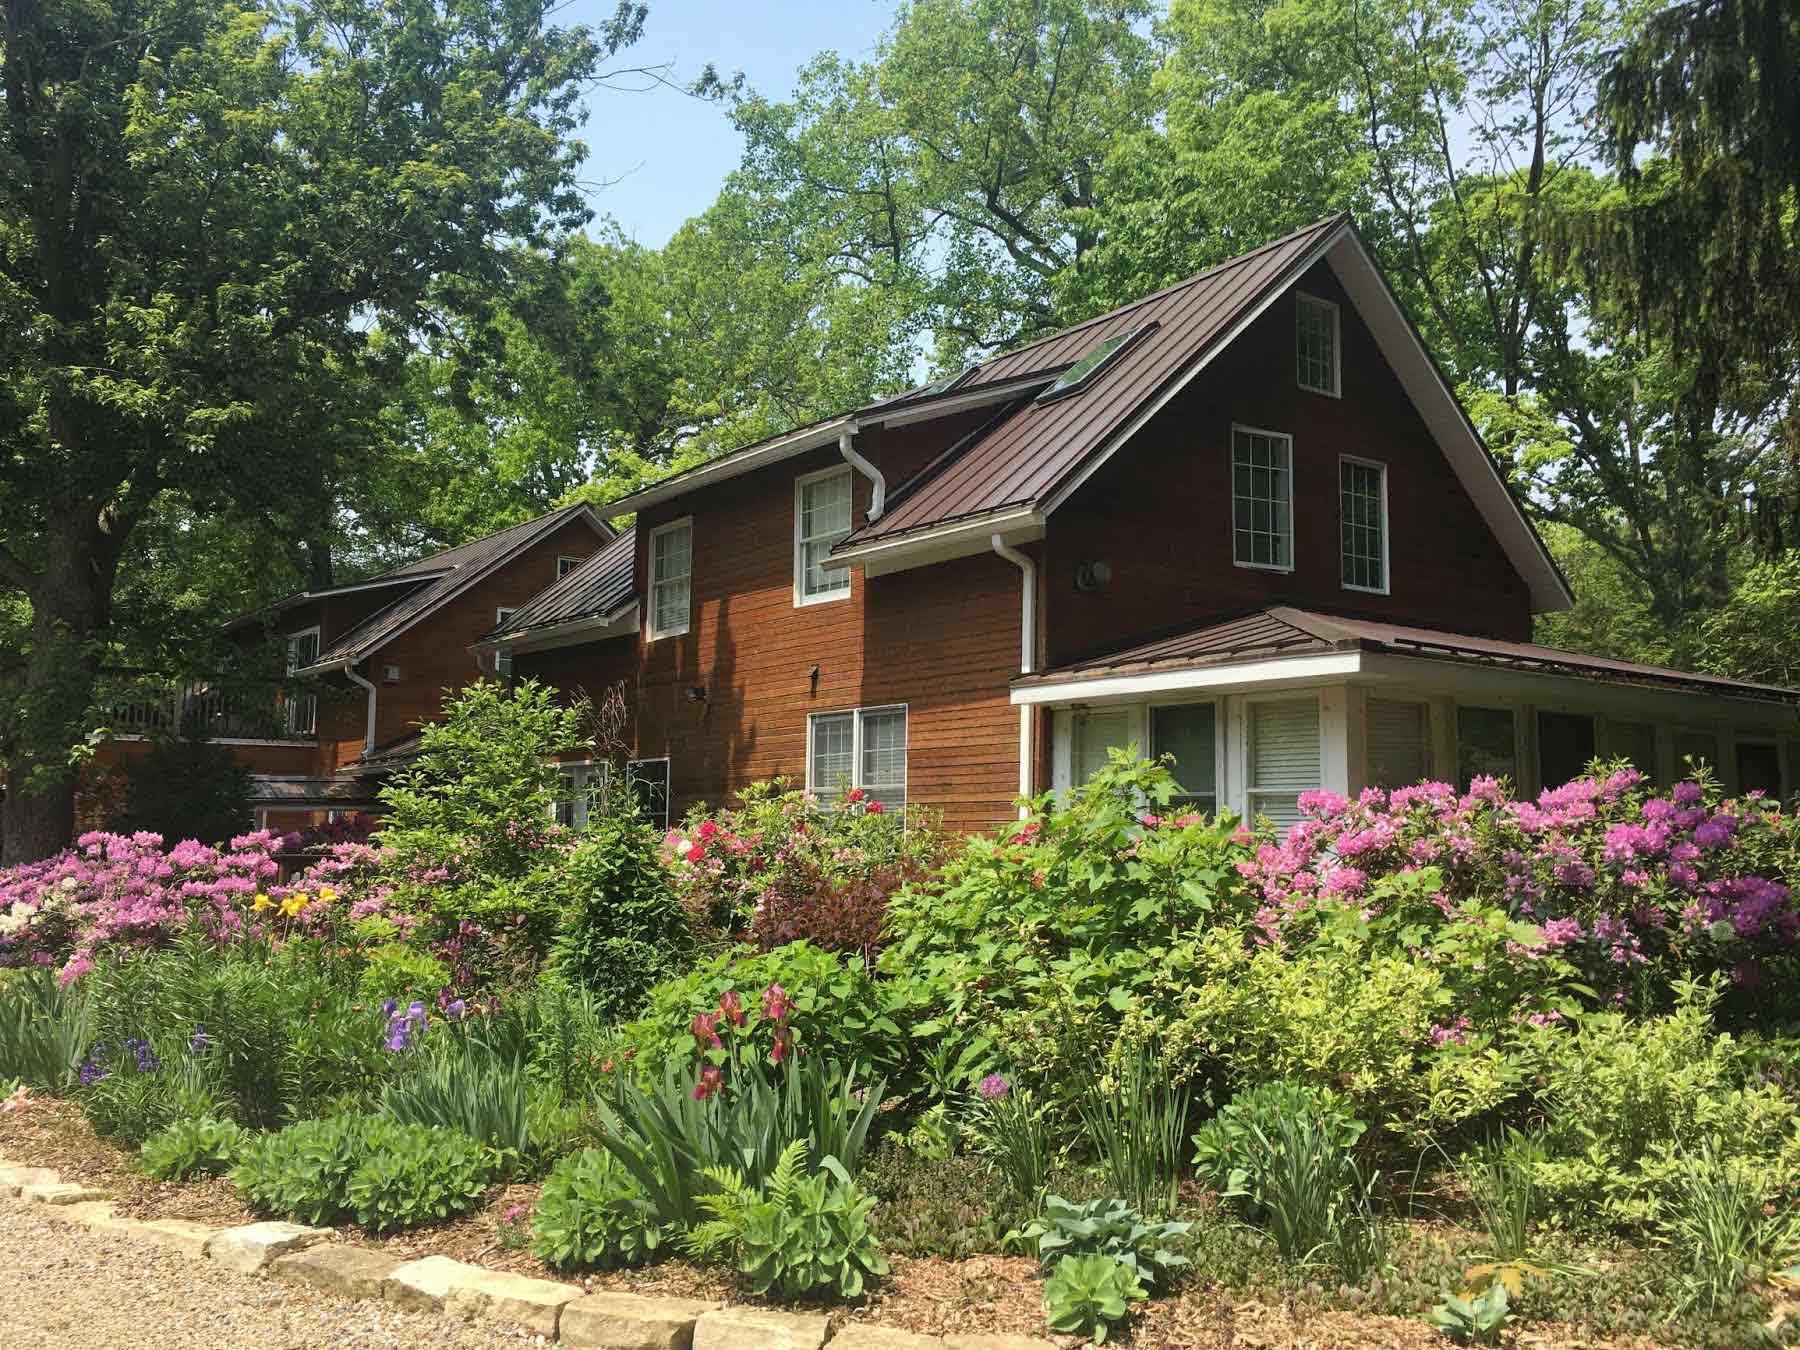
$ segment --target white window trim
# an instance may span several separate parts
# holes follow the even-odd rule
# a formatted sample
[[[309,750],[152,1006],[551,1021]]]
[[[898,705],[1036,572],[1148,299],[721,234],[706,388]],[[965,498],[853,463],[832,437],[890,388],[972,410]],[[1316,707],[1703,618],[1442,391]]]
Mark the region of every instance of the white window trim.
[[[667,523],[650,531],[647,543],[645,575],[646,583],[644,622],[647,639],[653,642],[661,639],[685,635],[691,630],[693,603],[693,519],[691,515]],[[689,571],[686,578],[688,597],[687,612],[679,626],[660,630],[656,626],[657,605],[654,566],[656,542],[659,537],[684,529],[688,529],[690,537]]]
[[[1296,542],[1298,535],[1294,501],[1295,458],[1293,437],[1287,433],[1233,422],[1231,428],[1227,459],[1229,500],[1231,504],[1230,544],[1234,566],[1245,569],[1290,574],[1295,570]],[[1236,437],[1239,432],[1281,440],[1286,443],[1288,451],[1288,465],[1286,474],[1288,527],[1287,542],[1288,563],[1282,564],[1248,562],[1240,560],[1236,553],[1236,520],[1235,461]]]
[[[606,760],[589,758],[580,760],[554,761],[554,767],[560,777],[567,772],[576,778],[575,789],[576,796],[572,798],[557,797],[550,805],[550,815],[554,821],[559,808],[567,801],[571,807],[569,829],[579,829],[585,827],[589,802],[584,795],[589,789],[581,780],[585,770],[590,778],[597,777],[601,783],[605,783],[610,775],[611,764]],[[574,804],[578,801],[582,802],[579,821],[575,818],[577,813]]]
[[[314,660],[322,648],[322,630],[320,625],[313,625],[284,635],[287,654],[287,673],[291,675],[299,668],[295,663],[294,654],[294,645],[296,640],[310,635],[320,640],[321,646],[315,649]]]
[[[663,776],[664,794],[664,807],[660,825],[664,830],[668,830],[672,812],[673,793],[672,770],[672,761],[669,755],[657,757],[650,757],[628,760],[626,766],[626,777],[625,786],[627,793],[632,792],[635,770],[644,765],[660,764],[668,766]]]
[[[850,788],[860,788],[866,791],[891,791],[891,785],[880,785],[873,789],[868,788],[862,781],[863,721],[866,715],[900,712],[906,716],[906,770],[900,789],[904,806],[910,806],[911,724],[909,704],[902,702],[823,710],[808,715],[806,731],[805,773],[806,791],[825,804],[824,796],[838,792],[837,784],[821,785],[816,782],[813,727],[816,718],[850,715],[852,728]]]
[[[846,582],[841,589],[812,596],[805,594],[805,571],[803,527],[804,488],[811,483],[835,477],[843,477],[850,480],[851,527],[854,532],[855,482],[849,465],[838,465],[796,477],[794,491],[794,543],[793,603],[795,608],[847,600],[851,597],[850,568],[839,569]]]
[[[1296,291],[1295,366],[1297,388],[1332,398],[1341,398],[1341,358],[1342,342],[1341,309],[1336,302],[1304,292]],[[1306,384],[1299,380],[1298,346],[1303,312],[1307,303],[1329,310],[1331,321],[1332,387],[1328,389]]]
[[[288,734],[295,736],[316,736],[318,731],[318,698],[316,692],[290,696],[283,709],[282,723]],[[311,635],[315,640],[313,656],[315,662],[322,648],[322,627],[316,624],[284,635],[286,647],[286,672],[290,677],[299,667],[295,662],[294,645],[296,640]],[[306,710],[304,716],[300,715],[302,709]]]
[[[1341,589],[1370,594],[1387,595],[1391,592],[1389,484],[1389,467],[1386,462],[1349,454],[1339,454],[1339,537],[1338,546]],[[1377,469],[1380,474],[1380,521],[1382,586],[1377,588],[1354,585],[1344,579],[1344,562],[1342,536],[1343,520],[1343,500],[1342,467],[1344,462]]]
[[[513,673],[512,666],[512,653],[509,649],[502,647],[494,650],[494,672],[497,676],[510,679]],[[520,607],[497,607],[495,611],[495,628],[503,626]]]
[[[1212,795],[1214,802],[1213,815],[1225,808],[1226,756],[1225,709],[1221,698],[1191,700],[1159,701],[1146,703],[1143,721],[1144,741],[1149,745],[1148,756],[1153,760],[1159,759],[1162,751],[1155,738],[1155,713],[1162,709],[1183,707],[1210,706],[1214,711],[1214,770],[1215,784]]]
[[[556,559],[556,580],[560,580],[585,560],[581,558],[567,555],[558,555]]]
[[[1242,731],[1244,818],[1246,822],[1254,822],[1257,816],[1257,801],[1258,797],[1285,796],[1291,791],[1298,793],[1324,788],[1329,780],[1329,722],[1326,705],[1320,690],[1285,690],[1244,696],[1243,701],[1243,726]],[[1253,744],[1253,720],[1249,710],[1253,705],[1267,703],[1302,702],[1310,698],[1318,711],[1318,744],[1319,781],[1313,789],[1260,786],[1254,781],[1255,750]]]

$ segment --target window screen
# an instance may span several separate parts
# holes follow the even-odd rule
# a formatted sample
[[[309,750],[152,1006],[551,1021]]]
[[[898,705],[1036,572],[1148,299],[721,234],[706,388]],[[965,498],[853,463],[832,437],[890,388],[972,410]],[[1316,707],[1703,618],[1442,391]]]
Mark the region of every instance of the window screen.
[[[1301,294],[1297,299],[1297,380],[1300,387],[1311,391],[1335,395],[1339,393],[1338,363],[1338,309],[1334,304]]]
[[[1205,703],[1157,708],[1152,711],[1151,734],[1153,753],[1158,756],[1174,756],[1174,775],[1182,790],[1182,801],[1210,815],[1217,811],[1216,704]]]
[[[822,564],[834,546],[848,536],[851,530],[852,480],[848,468],[800,483],[797,495],[797,583],[801,602],[847,594],[850,587],[849,568],[825,568]]]
[[[1299,820],[1297,799],[1300,792],[1319,787],[1321,770],[1319,706],[1316,698],[1301,700],[1251,703],[1249,711],[1250,750],[1248,796],[1251,816],[1262,815],[1284,829]]]
[[[1131,713],[1124,709],[1077,712],[1074,717],[1071,780],[1076,786],[1086,783],[1093,774],[1108,763],[1108,751],[1113,748],[1125,749],[1131,742]]]
[[[1589,715],[1545,711],[1538,714],[1537,723],[1540,784],[1543,788],[1555,788],[1581,776],[1595,756],[1596,746],[1595,719]]]
[[[1380,465],[1346,459],[1340,462],[1341,572],[1343,586],[1381,593],[1387,591],[1385,469]]]
[[[1430,777],[1429,736],[1429,707],[1423,703],[1370,698],[1366,705],[1366,741],[1369,784],[1389,789],[1423,782]]]
[[[692,528],[690,523],[685,522],[653,532],[650,542],[651,599],[651,637],[672,636],[687,633],[690,621]]]
[[[1760,789],[1772,797],[1779,798],[1782,793],[1781,757],[1777,743],[1764,741],[1739,741],[1736,747],[1738,791],[1743,792]]]
[[[907,752],[907,710],[901,706],[815,715],[810,719],[807,786],[819,801],[829,804],[845,789],[857,787],[888,810],[903,810],[907,800],[908,773]]]
[[[1653,779],[1657,773],[1657,756],[1655,726],[1646,722],[1624,721],[1608,718],[1602,728],[1601,755],[1608,759],[1625,758],[1635,767]]]

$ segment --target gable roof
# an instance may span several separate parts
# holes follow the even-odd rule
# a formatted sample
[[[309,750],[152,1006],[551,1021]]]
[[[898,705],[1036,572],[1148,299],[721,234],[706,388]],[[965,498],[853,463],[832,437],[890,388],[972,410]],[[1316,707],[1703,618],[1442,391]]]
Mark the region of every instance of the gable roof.
[[[612,615],[629,607],[636,599],[634,572],[636,548],[636,528],[630,527],[621,532],[614,540],[535,596],[477,641],[480,646],[502,645],[505,640],[536,634],[575,621]]]
[[[603,541],[611,541],[612,531],[590,506],[579,502],[381,574],[395,579],[419,579],[422,583],[341,634],[302,673],[323,671],[362,659],[572,520],[584,520]]]
[[[1373,652],[1456,661],[1537,673],[1555,674],[1786,704],[1800,704],[1800,690],[1606,658],[1536,644],[1512,642],[1283,606],[1273,606],[1192,625],[1015,679],[1014,689],[1048,688],[1110,678],[1198,669],[1210,666],[1344,652]]]

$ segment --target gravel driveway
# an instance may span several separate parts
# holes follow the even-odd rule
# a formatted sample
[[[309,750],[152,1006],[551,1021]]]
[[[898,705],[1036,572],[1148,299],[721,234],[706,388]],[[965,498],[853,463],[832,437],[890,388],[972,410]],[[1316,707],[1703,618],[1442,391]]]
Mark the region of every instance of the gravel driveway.
[[[404,1311],[375,1302],[346,1302],[301,1285],[226,1272],[208,1261],[116,1234],[48,1220],[43,1206],[0,1196],[0,1347],[78,1347],[82,1350],[137,1350],[148,1347],[191,1347],[196,1350],[313,1348],[424,1347],[469,1350],[546,1344],[538,1335],[458,1323],[440,1315]]]

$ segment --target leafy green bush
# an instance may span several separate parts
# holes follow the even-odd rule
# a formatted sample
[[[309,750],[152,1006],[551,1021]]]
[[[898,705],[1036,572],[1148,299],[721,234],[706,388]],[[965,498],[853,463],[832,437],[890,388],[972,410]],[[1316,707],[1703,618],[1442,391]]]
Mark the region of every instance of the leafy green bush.
[[[370,1131],[378,1122],[369,1116],[343,1115],[302,1122],[254,1140],[244,1150],[232,1177],[240,1193],[251,1208],[313,1225],[336,1223],[348,1214],[347,1184],[366,1154]]]
[[[658,852],[658,835],[636,816],[600,816],[561,861],[556,882],[566,899],[551,949],[550,968],[556,978],[592,991],[603,1013],[613,1020],[637,1014],[651,986],[677,972],[694,947],[687,914],[671,888]]]
[[[1089,1071],[1076,1102],[1086,1137],[1095,1150],[1108,1186],[1145,1212],[1170,1213],[1176,1206],[1191,1097],[1189,1086],[1173,1081],[1159,1050],[1143,1040],[1120,1056],[1112,1072]]]
[[[1284,1123],[1301,1117],[1316,1124],[1326,1143],[1338,1151],[1349,1150],[1361,1137],[1367,1127],[1353,1115],[1349,1104],[1340,1094],[1285,1079],[1262,1083],[1239,1093],[1193,1136],[1195,1177],[1221,1194],[1246,1198],[1254,1215],[1266,1214],[1274,1170],[1279,1160],[1277,1140],[1282,1137]]]
[[[590,1148],[561,1159],[546,1178],[532,1220],[532,1251],[547,1264],[561,1270],[604,1269],[641,1265],[658,1257],[671,1233],[656,1221],[642,1191],[631,1175],[610,1151]]]
[[[483,1202],[488,1182],[488,1164],[481,1145],[452,1129],[381,1123],[365,1135],[363,1156],[346,1182],[343,1199],[360,1224],[374,1232],[385,1232],[421,1226],[475,1209]]]
[[[689,1249],[702,1256],[725,1248],[734,1254],[738,1270],[747,1277],[753,1292],[792,1300],[826,1288],[847,1299],[860,1295],[869,1279],[885,1275],[890,1269],[868,1221],[876,1200],[859,1190],[840,1161],[830,1156],[819,1159],[819,1171],[808,1172],[806,1142],[797,1139],[784,1150],[762,1187],[751,1186],[735,1168],[710,1168],[706,1174],[714,1189],[700,1198],[700,1206],[713,1217],[693,1229],[686,1239]]]
[[[84,1114],[98,1135],[136,1147],[169,1124],[182,1119],[222,1114],[223,1105],[215,1078],[205,1065],[189,1054],[174,1055],[166,1065],[147,1042],[133,1037],[117,1047],[101,1042],[94,1046],[82,1068],[78,1099]]]
[[[206,1117],[179,1119],[145,1140],[138,1164],[147,1175],[160,1180],[184,1180],[197,1176],[218,1176],[226,1174],[235,1166],[249,1138],[246,1132],[233,1122]]]
[[[375,1005],[392,998],[401,1003],[430,999],[450,983],[450,970],[432,954],[398,942],[391,942],[370,947],[365,954],[366,963],[358,983],[358,994],[364,1002]]]
[[[223,847],[232,837],[250,832],[254,825],[248,803],[252,787],[250,771],[232,748],[189,733],[177,738],[153,737],[144,754],[127,758],[124,765],[126,781],[125,809],[121,818],[107,827],[123,835],[147,830],[171,842],[190,839]]]
[[[1147,1292],[1130,1267],[1116,1259],[1102,1255],[1066,1255],[1058,1261],[1045,1286],[1046,1319],[1053,1330],[1063,1333],[1085,1335],[1096,1344],[1104,1343],[1113,1326],[1129,1314],[1130,1304],[1146,1297]]]
[[[1278,1114],[1269,1133],[1253,1125],[1255,1139],[1267,1158],[1261,1177],[1260,1209],[1278,1251],[1288,1261],[1307,1266],[1324,1266],[1343,1284],[1359,1284],[1384,1263],[1391,1237],[1389,1225],[1374,1209],[1372,1197],[1376,1176],[1365,1175],[1350,1152],[1317,1113],[1303,1110]]]
[[[857,1181],[881,1199],[872,1221],[885,1249],[907,1255],[957,1259],[971,1255],[1001,1252],[1010,1220],[1022,1222],[1036,1212],[1037,1198],[1024,1208],[1007,1209],[1007,1196],[996,1197],[987,1165],[974,1157],[924,1156],[890,1136],[872,1152]]]
[[[1023,1236],[1033,1243],[1043,1265],[1051,1266],[1070,1256],[1101,1255],[1120,1264],[1146,1289],[1164,1288],[1176,1272],[1189,1264],[1188,1259],[1165,1244],[1185,1236],[1193,1226],[1186,1222],[1147,1222],[1123,1200],[1102,1198],[1079,1206],[1055,1194],[1045,1197],[1043,1215],[1026,1229]]]

